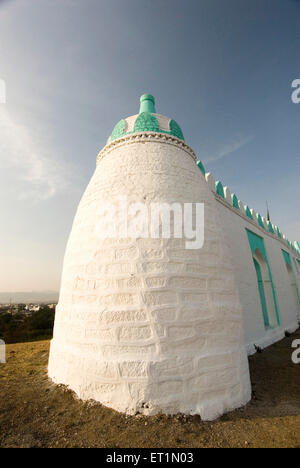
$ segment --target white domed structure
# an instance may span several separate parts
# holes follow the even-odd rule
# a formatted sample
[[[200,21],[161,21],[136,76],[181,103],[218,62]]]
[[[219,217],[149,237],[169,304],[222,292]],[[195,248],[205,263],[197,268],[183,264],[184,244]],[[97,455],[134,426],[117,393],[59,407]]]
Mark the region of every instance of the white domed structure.
[[[248,362],[245,349],[242,312],[229,252],[218,223],[218,210],[215,197],[197,165],[194,152],[184,141],[182,131],[176,122],[155,112],[154,99],[150,94],[141,97],[141,114],[120,121],[98,157],[96,170],[79,204],[65,254],[59,303],[56,310],[54,334],[50,349],[49,376],[54,382],[68,385],[82,400],[93,399],[107,406],[129,414],[181,413],[198,414],[204,419],[211,420],[228,411],[246,404],[251,395]],[[148,208],[154,203],[165,204],[203,203],[205,212],[204,245],[199,249],[187,249],[185,239],[144,236],[133,238],[118,235],[105,238],[99,235],[99,207],[111,205],[120,213],[120,200],[126,199],[126,204],[139,203]]]

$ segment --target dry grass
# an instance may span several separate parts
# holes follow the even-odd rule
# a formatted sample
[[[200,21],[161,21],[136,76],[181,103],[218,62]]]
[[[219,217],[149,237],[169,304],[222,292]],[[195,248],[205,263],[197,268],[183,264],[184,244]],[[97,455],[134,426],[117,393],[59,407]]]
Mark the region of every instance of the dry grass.
[[[199,417],[184,417],[180,415],[172,417],[161,415],[153,417],[128,417],[97,404],[78,401],[71,392],[60,386],[54,386],[47,378],[46,372],[48,356],[49,342],[45,341],[33,343],[12,344],[7,346],[8,363],[0,366],[0,447],[103,447],[107,448],[130,447],[138,448],[143,447],[162,448],[222,447],[300,447],[300,364],[296,365],[291,362],[291,340],[300,337],[300,330],[294,335],[274,345],[263,352],[250,358],[251,377],[253,386],[253,399],[246,407],[228,414],[213,423],[202,422]]]

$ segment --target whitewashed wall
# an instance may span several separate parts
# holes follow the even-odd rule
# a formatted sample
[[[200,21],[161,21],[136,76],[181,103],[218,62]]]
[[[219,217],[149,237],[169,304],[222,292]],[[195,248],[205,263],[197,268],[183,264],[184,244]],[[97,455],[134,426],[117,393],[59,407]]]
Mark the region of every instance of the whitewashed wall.
[[[178,138],[157,134],[125,136],[107,146],[102,153],[94,175],[79,205],[65,255],[60,296],[56,312],[54,335],[51,345],[48,375],[56,382],[66,384],[83,399],[94,399],[119,411],[150,414],[158,412],[200,414],[203,419],[213,419],[248,402],[251,395],[248,362],[246,356],[241,306],[230,253],[223,239],[216,200],[196,164],[192,150]],[[120,195],[126,195],[129,201],[146,203],[201,202],[205,203],[205,244],[201,250],[186,250],[181,239],[99,239],[95,230],[99,205],[104,202],[116,202]]]
[[[291,258],[300,258],[297,254],[287,246],[286,242],[271,234],[259,226],[257,222],[250,219],[234,208],[220,197],[216,195],[221,221],[223,228],[224,239],[229,247],[234,265],[234,269],[239,290],[244,317],[246,344],[248,353],[256,352],[254,346],[265,347],[283,338],[285,331],[293,331],[298,328],[298,320],[297,315],[300,311],[300,304],[295,300],[283,255],[282,249],[290,253]],[[246,229],[263,238],[272,274],[273,282],[275,287],[281,325],[270,329],[265,329],[257,282],[257,278]]]
[[[59,303],[56,312],[54,335],[51,345],[49,364],[49,375],[55,382],[67,385],[82,399],[94,399],[117,410],[132,413],[152,414],[156,412],[198,414],[204,419],[213,419],[228,411],[243,405],[249,401],[251,394],[247,353],[255,352],[255,346],[265,347],[282,338],[286,330],[293,331],[298,327],[297,314],[300,310],[291,291],[290,282],[281,250],[290,251],[291,257],[300,257],[290,250],[285,241],[269,234],[243,214],[243,205],[240,201],[241,212],[233,208],[229,190],[225,188],[225,200],[215,194],[215,183],[210,173],[203,176],[196,165],[194,152],[182,141],[175,137],[151,133],[129,135],[108,144],[100,154],[96,170],[79,205],[66,250]],[[180,239],[99,239],[96,232],[97,212],[100,203],[116,202],[120,195],[126,195],[129,201],[146,203],[201,202],[205,204],[205,243],[201,250],[187,250]],[[275,285],[281,323],[280,327],[265,330],[255,270],[245,228],[263,237]]]

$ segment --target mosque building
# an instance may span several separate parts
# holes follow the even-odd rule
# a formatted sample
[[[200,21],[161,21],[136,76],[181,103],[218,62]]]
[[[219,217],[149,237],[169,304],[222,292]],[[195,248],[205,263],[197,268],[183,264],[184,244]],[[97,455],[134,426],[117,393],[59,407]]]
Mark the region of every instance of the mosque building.
[[[212,420],[229,411],[244,405],[251,399],[251,387],[247,355],[282,339],[287,331],[292,332],[298,328],[300,319],[300,243],[290,242],[275,225],[247,206],[205,170],[192,148],[185,142],[181,128],[175,120],[156,113],[154,97],[146,93],[140,98],[140,113],[120,120],[97,158],[96,169],[79,204],[65,253],[59,302],[56,309],[55,325],[49,360],[49,376],[54,382],[68,386],[83,400],[93,399],[118,411],[130,414],[183,413],[200,415],[203,420]],[[190,231],[180,221],[197,225],[197,214],[200,220],[198,245],[192,245]],[[154,213],[153,208],[166,210],[159,213],[154,228],[151,217],[140,216]],[[189,207],[196,207],[189,219]],[[170,229],[162,229],[167,219]]]

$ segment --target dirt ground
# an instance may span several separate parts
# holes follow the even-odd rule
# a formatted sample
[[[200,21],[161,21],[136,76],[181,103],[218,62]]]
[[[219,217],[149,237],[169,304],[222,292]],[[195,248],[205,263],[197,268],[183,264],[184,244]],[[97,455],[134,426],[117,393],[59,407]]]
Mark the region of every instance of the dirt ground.
[[[292,340],[300,338],[300,329],[298,332],[250,358],[251,377],[253,388],[253,400],[244,408],[230,413],[212,423],[202,422],[198,416],[186,417],[179,415],[170,417],[163,415],[152,417],[128,417],[95,403],[78,401],[72,393],[61,386],[55,386],[48,381],[46,372],[49,346],[49,341],[7,345],[7,365],[0,364],[0,447],[52,447],[153,448],[239,447],[300,447],[300,364],[296,365],[291,362]]]

